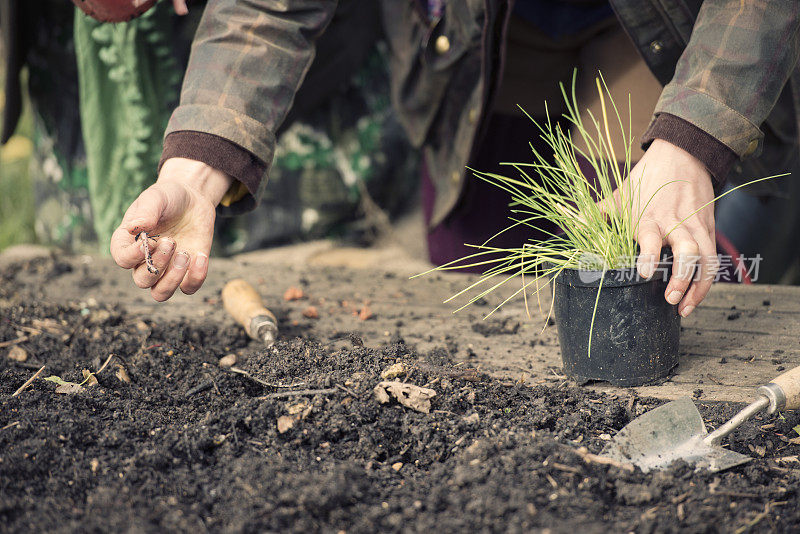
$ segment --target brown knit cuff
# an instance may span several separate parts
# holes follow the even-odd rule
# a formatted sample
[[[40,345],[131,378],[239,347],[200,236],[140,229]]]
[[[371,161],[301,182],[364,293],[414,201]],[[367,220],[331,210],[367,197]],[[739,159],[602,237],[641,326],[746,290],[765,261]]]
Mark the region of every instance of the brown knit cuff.
[[[684,119],[668,113],[660,113],[652,123],[643,136],[642,147],[646,150],[654,139],[658,138],[668,142],[684,150],[702,162],[714,178],[715,189],[720,188],[724,183],[732,166],[737,158],[736,153],[711,135]]]
[[[211,134],[195,131],[175,131],[165,137],[162,154],[158,168],[159,172],[166,159],[180,157],[202,162],[216,169],[226,173],[244,184],[250,194],[248,198],[242,201],[246,203],[245,210],[254,207],[260,184],[266,173],[267,169],[266,163],[242,147],[224,138]]]

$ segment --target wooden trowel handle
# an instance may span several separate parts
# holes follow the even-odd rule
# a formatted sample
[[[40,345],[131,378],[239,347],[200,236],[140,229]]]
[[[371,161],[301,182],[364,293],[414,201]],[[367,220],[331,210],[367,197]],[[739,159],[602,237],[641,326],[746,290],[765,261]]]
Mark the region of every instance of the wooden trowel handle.
[[[771,384],[777,385],[781,390],[786,399],[786,403],[783,409],[794,410],[800,408],[800,365],[782,374],[771,381]]]
[[[250,331],[253,324],[253,319],[257,317],[269,317],[277,325],[277,320],[274,315],[264,305],[260,295],[249,283],[242,279],[235,279],[228,282],[222,290],[222,298],[225,309],[238,323],[242,325],[250,336],[257,339],[259,333]]]

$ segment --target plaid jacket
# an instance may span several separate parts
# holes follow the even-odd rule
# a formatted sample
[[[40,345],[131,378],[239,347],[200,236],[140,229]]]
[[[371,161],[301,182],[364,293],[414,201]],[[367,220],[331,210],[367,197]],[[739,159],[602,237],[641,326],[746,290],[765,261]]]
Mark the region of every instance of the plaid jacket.
[[[653,119],[663,113],[676,116],[702,129],[743,159],[762,153],[766,139],[775,145],[765,166],[785,160],[787,149],[797,153],[793,93],[787,87],[800,51],[800,2],[793,0],[611,0],[617,16],[655,75],[665,86]],[[265,164],[260,168],[265,174],[273,157],[276,131],[285,117],[313,59],[315,39],[328,25],[336,6],[335,0],[209,0],[195,39],[179,105],[173,115],[165,135],[179,136],[182,131],[203,132],[239,147]],[[391,52],[392,101],[412,143],[424,151],[429,171],[436,184],[437,197],[432,224],[442,221],[458,202],[468,162],[499,80],[504,31],[511,7],[509,0],[447,0],[443,16],[431,21],[417,0],[380,0],[385,36]],[[258,198],[266,179],[238,177],[252,196]],[[742,175],[754,171],[738,167]]]

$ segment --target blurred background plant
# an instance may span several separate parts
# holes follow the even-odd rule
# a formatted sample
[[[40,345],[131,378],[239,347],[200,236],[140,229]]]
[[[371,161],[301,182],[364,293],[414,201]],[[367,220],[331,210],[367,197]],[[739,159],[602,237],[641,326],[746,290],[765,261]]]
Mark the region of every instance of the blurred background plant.
[[[29,102],[26,97],[21,119],[14,136],[0,148],[0,250],[19,243],[31,243],[35,241],[34,226],[34,200],[33,187],[30,175],[30,163],[33,147],[32,140],[32,119]],[[5,65],[0,61],[0,88],[5,80]],[[0,113],[4,110],[5,96],[0,89]]]

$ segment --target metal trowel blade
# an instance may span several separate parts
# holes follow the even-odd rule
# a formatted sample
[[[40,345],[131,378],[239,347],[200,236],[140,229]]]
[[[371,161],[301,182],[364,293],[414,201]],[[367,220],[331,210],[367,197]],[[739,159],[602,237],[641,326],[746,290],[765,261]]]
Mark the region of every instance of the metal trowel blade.
[[[750,457],[716,446],[710,446],[702,441],[707,434],[707,430],[700,414],[693,402],[686,396],[654,409],[638,417],[625,426],[603,450],[602,455],[624,463],[631,463],[638,466],[645,472],[655,469],[664,469],[677,460],[683,460],[699,469],[707,469],[711,471],[720,471],[751,461]]]

